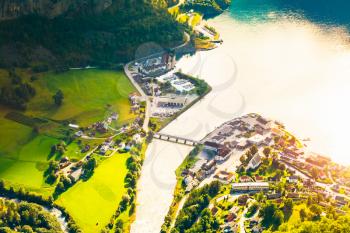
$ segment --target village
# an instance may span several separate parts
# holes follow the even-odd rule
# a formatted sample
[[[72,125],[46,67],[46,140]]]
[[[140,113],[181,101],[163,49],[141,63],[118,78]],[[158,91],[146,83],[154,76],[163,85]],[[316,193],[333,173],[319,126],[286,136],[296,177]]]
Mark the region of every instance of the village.
[[[176,54],[175,50],[169,50],[150,57],[134,61],[128,64],[126,72],[131,80],[134,81],[141,91],[140,90],[141,96],[134,96],[134,104],[138,102],[146,101],[147,97],[150,101],[150,106],[148,106],[150,113],[150,117],[162,119],[172,117],[200,98],[209,91],[209,86],[204,81],[179,72],[175,71],[176,61]]]
[[[127,153],[134,147],[141,144],[146,136],[141,127],[144,119],[144,107],[140,106],[139,102],[135,102],[136,93],[130,93],[129,98],[130,103],[134,107],[129,111],[138,116],[132,122],[118,126],[117,122],[119,115],[112,111],[104,120],[96,122],[87,127],[81,127],[78,125],[70,123],[68,126],[74,133],[71,144],[76,144],[77,148],[71,153],[80,154],[82,158],[78,160],[76,159],[69,159],[69,157],[64,155],[66,150],[67,150],[66,145],[56,145],[56,148],[64,146],[60,153],[62,154],[61,158],[58,162],[57,167],[48,169],[53,169],[56,177],[63,177],[66,179],[70,179],[73,183],[78,181],[84,173],[84,164],[86,164],[93,158],[107,158],[112,156],[116,153]]]
[[[310,152],[305,145],[286,130],[282,124],[276,121],[269,120],[257,114],[253,113],[232,120],[225,123],[209,134],[201,141],[202,145],[200,151],[196,157],[196,161],[193,166],[182,169],[181,178],[185,191],[188,195],[193,190],[202,187],[206,184],[210,184],[213,180],[218,180],[230,190],[228,194],[218,197],[210,204],[209,208],[214,216],[222,221],[221,226],[224,232],[262,232],[264,228],[261,223],[263,219],[258,215],[259,207],[257,198],[262,198],[277,204],[283,204],[286,199],[291,199],[296,202],[306,200],[310,198],[319,198],[319,205],[325,208],[333,206],[338,214],[345,214],[350,198],[348,188],[334,181],[329,171],[340,166],[332,162],[329,158]]]

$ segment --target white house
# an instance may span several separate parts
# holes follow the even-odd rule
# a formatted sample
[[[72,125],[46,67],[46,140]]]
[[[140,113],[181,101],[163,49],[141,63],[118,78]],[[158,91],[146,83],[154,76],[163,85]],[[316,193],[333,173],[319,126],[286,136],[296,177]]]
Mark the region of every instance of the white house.
[[[252,158],[249,162],[247,166],[248,169],[255,169],[260,165],[262,161],[261,160],[261,155],[260,157],[259,152],[257,152]]]

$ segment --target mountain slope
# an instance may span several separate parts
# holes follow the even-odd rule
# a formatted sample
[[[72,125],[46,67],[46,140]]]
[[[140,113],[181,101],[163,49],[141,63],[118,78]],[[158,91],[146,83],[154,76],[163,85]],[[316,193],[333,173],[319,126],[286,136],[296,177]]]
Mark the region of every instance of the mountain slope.
[[[161,7],[155,7],[147,1],[139,0],[58,0],[54,1],[38,0],[36,5],[29,5],[35,1],[31,0],[17,0],[11,5],[9,0],[0,0],[0,12],[2,12],[0,26],[0,66],[31,66],[41,64],[47,64],[52,66],[63,65],[73,66],[82,65],[101,65],[126,61],[132,58],[136,48],[143,43],[152,41],[163,46],[169,46],[179,43],[183,37],[181,26]]]

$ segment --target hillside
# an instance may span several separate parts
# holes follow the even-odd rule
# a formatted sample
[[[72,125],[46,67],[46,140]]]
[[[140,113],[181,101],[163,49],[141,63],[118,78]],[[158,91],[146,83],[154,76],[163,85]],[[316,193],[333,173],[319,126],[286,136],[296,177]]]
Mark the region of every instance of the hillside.
[[[133,0],[129,1],[119,0],[62,0],[50,1],[46,0],[32,1],[18,1],[0,0],[0,66],[4,67],[13,66],[19,66],[24,67],[29,66],[48,65],[53,66],[108,65],[126,61],[132,58],[137,47],[145,42],[154,42],[162,46],[169,46],[180,43],[183,38],[181,27],[171,16],[166,13],[165,7],[160,6],[152,1]]]
[[[232,0],[193,0],[191,1],[187,1],[183,6],[184,10],[189,10],[193,9],[194,11],[202,13],[205,17],[210,17],[215,16],[220,14],[230,5],[231,1]]]

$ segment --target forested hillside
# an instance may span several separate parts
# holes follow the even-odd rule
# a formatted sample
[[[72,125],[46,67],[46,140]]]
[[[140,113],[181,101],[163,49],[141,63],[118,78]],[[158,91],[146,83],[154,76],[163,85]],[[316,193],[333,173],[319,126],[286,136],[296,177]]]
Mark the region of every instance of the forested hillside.
[[[206,17],[216,16],[217,15],[221,13],[230,5],[231,1],[232,0],[191,0],[193,1],[188,1],[184,4],[183,8],[187,10],[191,10],[192,9],[197,12],[201,12]]]
[[[0,23],[0,66],[4,67],[15,66],[35,66],[48,65],[52,66],[107,65],[129,60],[133,57],[135,49],[141,44],[147,42],[154,42],[163,46],[170,46],[181,42],[183,38],[181,27],[166,11],[166,7],[161,6],[174,1],[156,1],[164,4],[155,4],[150,0],[146,1],[140,0],[117,0],[111,1],[99,0],[99,1],[86,1],[86,4],[71,4],[60,10],[58,15],[51,13],[46,14],[43,9],[23,13],[17,12],[18,16],[10,19],[3,19]],[[103,7],[95,2],[104,2]],[[5,9],[0,9],[2,13]],[[94,2],[94,5],[88,3]]]

